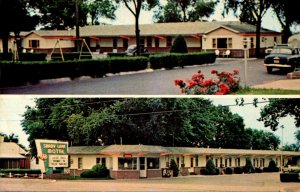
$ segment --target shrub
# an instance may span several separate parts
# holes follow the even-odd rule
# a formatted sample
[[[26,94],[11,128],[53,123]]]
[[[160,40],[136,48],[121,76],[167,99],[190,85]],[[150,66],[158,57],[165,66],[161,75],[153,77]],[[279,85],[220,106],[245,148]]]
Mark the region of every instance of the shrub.
[[[1,174],[2,173],[6,173],[9,174],[7,173],[18,174],[26,174],[24,173],[31,174],[41,174],[41,171],[38,169],[0,169]]]
[[[177,165],[174,159],[171,159],[170,166],[170,170],[174,171],[173,172],[173,177],[177,177],[179,173],[179,170]]]
[[[234,169],[234,173],[237,174],[242,174],[243,172],[243,168],[241,167],[235,167]]]
[[[194,53],[188,53],[184,54],[180,53],[158,54],[156,54],[150,55],[149,60],[152,69],[160,69],[162,68],[171,69],[175,67],[182,67],[190,65],[198,65],[215,62],[216,57],[215,53],[211,52],[202,53],[204,52],[196,53],[198,52]]]
[[[298,182],[300,181],[299,178],[299,173],[295,172],[291,172],[289,173],[280,173],[280,181],[283,182]]]
[[[212,159],[209,159],[206,164],[206,167],[203,172],[205,176],[206,175],[214,175],[219,174],[219,170],[217,169],[216,168]]]
[[[109,171],[105,166],[105,165],[98,164],[94,166],[93,166],[91,170],[85,171],[83,173],[82,172],[80,176],[84,178],[105,178],[109,176]]]
[[[231,167],[227,167],[225,170],[225,174],[232,174],[233,173],[233,169]]]
[[[276,163],[273,159],[269,162],[268,171],[269,172],[279,172],[279,167],[277,167]]]
[[[182,93],[189,95],[193,94],[196,95],[223,95],[238,91],[240,78],[238,75],[240,73],[236,70],[235,69],[233,73],[225,72],[218,73],[215,69],[211,71],[212,74],[216,74],[218,78],[218,80],[210,79],[204,80],[204,76],[205,75],[201,74],[201,70],[198,70],[198,73],[193,75],[190,81],[189,79],[186,85],[182,80],[175,80],[175,86],[179,86],[179,89],[180,87]]]
[[[122,57],[126,56],[127,53],[125,52],[120,52],[116,53],[110,52],[106,54],[110,57]]]
[[[181,35],[180,35],[176,36],[176,37],[171,48],[170,52],[173,53],[187,53],[188,51],[186,42],[183,36]]]
[[[252,164],[251,159],[247,158],[246,161],[246,163],[244,167],[243,168],[243,172],[246,173],[254,173],[254,168]]]
[[[46,59],[47,53],[20,53],[19,56],[19,60],[22,61],[45,61]]]
[[[256,167],[255,169],[255,173],[262,173],[264,171],[260,168]]]
[[[80,52],[67,52],[63,53],[63,56],[65,61],[74,60],[78,60],[80,57]],[[55,60],[62,60],[61,58],[61,54],[62,53],[56,52],[52,54],[52,58],[50,59]],[[82,56],[81,59],[92,59],[92,57],[90,53],[88,52],[82,52],[81,55]]]

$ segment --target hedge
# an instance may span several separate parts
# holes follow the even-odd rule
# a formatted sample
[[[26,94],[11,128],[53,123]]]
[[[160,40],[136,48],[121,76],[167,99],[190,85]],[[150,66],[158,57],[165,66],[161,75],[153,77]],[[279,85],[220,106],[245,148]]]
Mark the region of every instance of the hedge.
[[[26,174],[24,173],[31,174],[41,174],[41,171],[37,169],[0,169],[0,173],[4,173],[9,174],[9,173],[14,174]]]
[[[297,172],[292,172],[288,173],[280,173],[280,181],[283,182],[300,182],[299,175],[299,173]]]
[[[214,52],[201,52],[197,53],[187,53],[185,54],[179,53],[159,54],[149,55],[149,60],[151,64],[151,68],[154,69],[160,69],[162,68],[171,69],[175,67],[182,67],[190,65],[198,65],[210,63],[214,63],[216,58],[216,56]]]
[[[45,61],[46,59],[47,53],[19,53],[19,60],[22,61]],[[11,61],[13,57],[13,54],[12,53],[8,53],[6,56],[4,53],[0,53],[0,61],[2,60]]]
[[[144,57],[125,57],[123,58],[108,58],[97,60],[91,60],[61,61],[39,62],[18,62],[0,61],[0,86],[17,85],[23,84],[27,82],[36,83],[40,80],[45,79],[59,78],[66,77],[70,77],[71,79],[82,76],[101,77],[108,73],[115,73],[132,71],[143,70],[147,68],[147,64],[148,60]]]
[[[80,56],[80,52],[66,52],[68,53],[63,53],[64,59],[65,61],[74,60],[78,60]],[[62,60],[61,57],[61,53],[57,52],[53,53],[51,57],[53,57],[50,59],[55,60]],[[92,59],[92,57],[90,53],[88,52],[82,52],[81,55],[81,59]]]

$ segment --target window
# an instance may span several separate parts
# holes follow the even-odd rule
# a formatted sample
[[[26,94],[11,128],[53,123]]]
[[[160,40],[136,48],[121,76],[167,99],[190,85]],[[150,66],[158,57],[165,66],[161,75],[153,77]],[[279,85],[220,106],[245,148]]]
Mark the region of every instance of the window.
[[[147,47],[152,47],[152,37],[147,37]]]
[[[220,158],[220,167],[224,167],[223,160],[223,158]]]
[[[141,49],[143,49],[145,45],[145,39],[144,38],[140,38],[140,45]]]
[[[155,38],[155,46],[157,49],[160,45],[159,46],[160,39],[159,38]]]
[[[190,158],[190,167],[194,167],[194,158]]]
[[[195,166],[198,167],[199,166],[198,163],[198,156],[195,156]]]
[[[160,163],[159,158],[147,158],[147,168],[150,169],[159,169],[160,166],[159,165]]]
[[[137,158],[118,158],[118,169],[121,170],[136,170],[137,168]]]
[[[185,167],[185,160],[184,156],[182,156],[181,161],[181,167]]]
[[[177,165],[179,168],[179,157],[177,157],[176,160]]]
[[[172,37],[168,36],[166,39],[166,45],[167,47],[171,47],[172,45]]]
[[[80,156],[78,159],[78,169],[82,169],[83,161],[82,163],[82,158]]]
[[[240,158],[236,158],[235,161],[235,166],[238,167],[240,166]]]
[[[126,50],[128,47],[128,40],[129,39],[125,38],[123,40],[123,46]]]
[[[232,158],[229,158],[229,167],[233,166],[232,165]]]
[[[212,46],[213,48],[217,48],[216,39],[214,37],[212,40]]]
[[[224,48],[224,49],[228,48],[232,48],[232,38],[213,38],[212,41],[212,47],[215,48],[222,48],[220,49]]]
[[[254,38],[252,36],[250,39],[250,47],[253,48],[254,48]]]
[[[218,167],[218,159],[216,157],[215,162],[215,166]]]
[[[100,162],[101,158],[96,158],[96,164],[100,164]]]
[[[29,40],[29,47],[32,48],[39,48],[40,46],[40,41],[38,40]]]
[[[113,38],[113,47],[115,50],[118,46],[118,39],[117,38]]]

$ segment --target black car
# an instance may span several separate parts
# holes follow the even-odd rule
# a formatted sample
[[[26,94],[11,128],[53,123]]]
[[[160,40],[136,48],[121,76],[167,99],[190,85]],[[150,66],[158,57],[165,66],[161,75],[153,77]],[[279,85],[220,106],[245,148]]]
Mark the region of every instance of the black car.
[[[294,68],[299,68],[300,61],[300,57],[299,50],[296,48],[290,46],[284,45],[282,46],[275,46],[270,53],[270,54],[265,57],[264,64],[266,66],[267,70],[268,73],[272,73],[273,68],[277,68],[281,70],[284,69],[289,71],[293,71],[296,69]]]

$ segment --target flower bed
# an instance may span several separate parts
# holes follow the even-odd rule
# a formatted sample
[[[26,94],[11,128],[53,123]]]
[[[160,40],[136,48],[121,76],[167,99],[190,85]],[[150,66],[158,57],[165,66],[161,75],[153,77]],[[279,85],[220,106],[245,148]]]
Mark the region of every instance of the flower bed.
[[[239,88],[240,77],[239,76],[239,71],[235,70],[234,69],[233,73],[227,72],[219,72],[215,70],[212,70],[211,73],[216,75],[218,78],[217,80],[213,79],[209,79],[205,80],[205,78],[203,74],[201,74],[201,70],[199,70],[198,73],[193,75],[192,78],[185,83],[183,80],[175,80],[175,86],[179,86],[181,90],[182,93],[189,95],[223,95],[232,93],[236,92]]]

